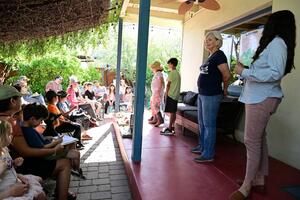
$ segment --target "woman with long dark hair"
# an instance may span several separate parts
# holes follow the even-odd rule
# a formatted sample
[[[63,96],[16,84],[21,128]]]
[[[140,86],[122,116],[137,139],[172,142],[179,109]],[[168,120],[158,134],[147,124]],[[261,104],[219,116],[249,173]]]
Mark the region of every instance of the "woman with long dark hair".
[[[246,199],[250,192],[251,188],[255,186],[264,187],[265,176],[268,175],[268,157],[266,137],[266,128],[272,114],[274,114],[283,96],[282,90],[280,84],[282,78],[294,68],[294,54],[296,35],[295,19],[293,13],[287,10],[274,12],[269,18],[265,26],[259,45],[253,58],[253,61],[249,69],[245,69],[241,63],[236,64],[235,72],[240,75],[246,80],[243,92],[240,97],[240,101],[245,103],[245,126],[244,141],[247,151],[247,162],[245,178],[241,187],[230,196],[230,200],[237,200]]]

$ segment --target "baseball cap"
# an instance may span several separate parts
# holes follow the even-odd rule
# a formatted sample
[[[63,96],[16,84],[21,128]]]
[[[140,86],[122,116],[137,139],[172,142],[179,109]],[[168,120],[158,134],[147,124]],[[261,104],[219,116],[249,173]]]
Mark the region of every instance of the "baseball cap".
[[[8,85],[1,85],[0,88],[0,100],[3,100],[11,98],[17,96],[21,97],[22,95],[17,89],[12,86]]]
[[[62,76],[57,76],[56,75],[55,80],[58,79],[63,80]]]
[[[24,80],[29,81],[30,79],[26,76],[23,75],[19,77],[19,80]]]

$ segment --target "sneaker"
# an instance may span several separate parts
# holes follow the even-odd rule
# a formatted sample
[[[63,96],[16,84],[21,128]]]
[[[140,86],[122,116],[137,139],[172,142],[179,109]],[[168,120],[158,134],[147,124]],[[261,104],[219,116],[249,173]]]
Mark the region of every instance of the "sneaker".
[[[197,154],[201,154],[202,152],[200,146],[197,146],[191,149],[192,154],[193,153]]]
[[[168,136],[172,136],[175,135],[175,131],[173,130],[169,130],[171,129],[167,128],[163,130],[159,133],[162,135]]]
[[[213,160],[213,158],[209,159],[203,157],[203,156],[199,156],[201,157],[194,158],[194,161],[198,163],[212,162]]]

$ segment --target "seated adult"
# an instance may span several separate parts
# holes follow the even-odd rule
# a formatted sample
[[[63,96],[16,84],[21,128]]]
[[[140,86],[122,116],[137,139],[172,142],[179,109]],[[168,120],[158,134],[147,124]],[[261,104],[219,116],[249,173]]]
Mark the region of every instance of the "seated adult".
[[[91,104],[96,113],[97,117],[101,116],[100,115],[100,111],[102,106],[101,103],[96,100],[96,97],[93,91],[93,84],[90,82],[86,82],[84,85],[84,91],[85,89],[84,96],[87,102]]]
[[[19,126],[15,120],[12,116],[17,112],[21,110],[21,95],[15,88],[11,86],[4,85],[0,87],[0,119],[8,120],[13,127],[11,148],[18,157],[23,157],[24,159],[23,165],[17,169],[18,173],[27,174],[31,174],[42,177],[44,179],[50,177],[56,177],[57,183],[57,195],[59,200],[65,200],[73,196],[75,198],[77,197],[70,193],[68,196],[68,191],[70,179],[70,171],[71,167],[70,160],[66,159],[52,160],[54,161],[45,160],[44,157],[47,156],[62,152],[64,148],[60,145],[58,145],[54,148],[48,149],[38,149],[29,147],[23,135]]]
[[[62,90],[62,85],[61,85],[63,78],[60,76],[56,76],[54,80],[48,82],[45,88],[45,91],[48,92],[50,90],[57,92]]]
[[[100,81],[94,81],[93,84],[94,84],[93,89],[93,91],[97,100],[103,98],[104,98],[104,97],[106,94],[106,88],[105,86],[101,86],[99,82]]]
[[[39,103],[45,105],[46,105],[45,102],[44,97],[40,94],[36,93],[32,93],[32,92],[29,85],[28,84],[29,79],[25,76],[20,76],[19,80],[16,83],[17,86],[18,84],[21,88],[21,92],[23,95],[23,99],[24,99],[26,103]]]
[[[68,94],[67,98],[71,105],[71,107],[75,107],[78,106],[78,107],[83,109],[84,110],[94,119],[98,118],[97,117],[92,107],[81,95],[79,90],[79,86],[78,81],[76,77],[70,77],[70,82],[69,86],[67,90],[67,94]]]
[[[81,141],[81,126],[78,124],[67,119],[63,116],[61,114],[60,110],[58,109],[56,105],[58,102],[58,98],[57,94],[53,91],[52,92],[51,90],[46,93],[46,98],[48,102],[48,109],[49,113],[51,113],[55,115],[61,115],[55,120],[53,124],[55,131],[59,132],[57,133],[74,132],[73,137],[78,139],[77,145],[76,146],[77,148],[81,148],[84,147],[84,146]]]

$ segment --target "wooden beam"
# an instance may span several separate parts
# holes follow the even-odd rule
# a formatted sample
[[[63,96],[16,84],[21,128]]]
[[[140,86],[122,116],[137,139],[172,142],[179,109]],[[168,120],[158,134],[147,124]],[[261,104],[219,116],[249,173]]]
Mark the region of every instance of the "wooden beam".
[[[124,0],[123,3],[120,14],[120,18],[124,18],[126,14],[126,11],[128,7],[130,0]]]
[[[169,19],[181,21],[183,21],[184,17],[185,16],[183,16],[173,13],[164,12],[151,10],[150,13],[151,17],[155,17]],[[137,8],[128,7],[127,10],[128,14],[137,14],[139,13],[139,9]]]

